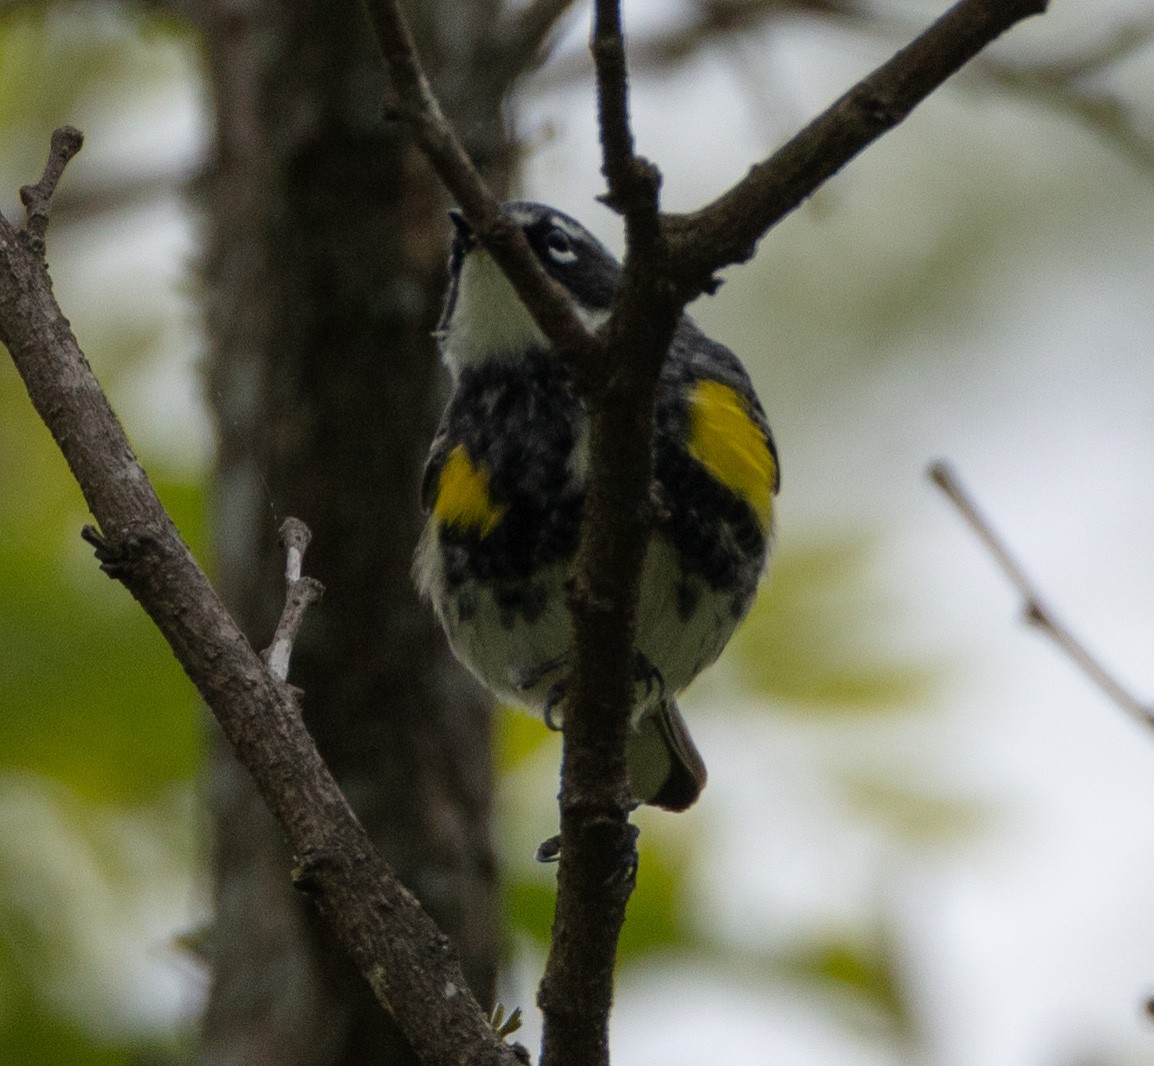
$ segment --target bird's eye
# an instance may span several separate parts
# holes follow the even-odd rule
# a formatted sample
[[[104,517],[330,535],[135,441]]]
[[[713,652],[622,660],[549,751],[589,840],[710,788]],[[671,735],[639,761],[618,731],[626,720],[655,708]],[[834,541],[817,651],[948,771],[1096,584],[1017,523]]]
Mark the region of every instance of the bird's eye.
[[[574,249],[570,238],[564,231],[555,228],[550,231],[546,239],[546,247],[551,259],[560,264],[570,264],[576,261],[578,257],[577,253]]]

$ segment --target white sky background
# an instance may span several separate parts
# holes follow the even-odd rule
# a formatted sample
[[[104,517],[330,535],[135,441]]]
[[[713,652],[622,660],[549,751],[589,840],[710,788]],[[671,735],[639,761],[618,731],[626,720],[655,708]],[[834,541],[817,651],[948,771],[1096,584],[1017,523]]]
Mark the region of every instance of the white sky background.
[[[912,727],[885,718],[812,724],[790,709],[746,705],[723,663],[684,701],[711,770],[704,799],[667,831],[692,835],[703,925],[722,945],[785,944],[822,928],[856,928],[882,915],[895,931],[929,1027],[919,1062],[941,1066],[1074,1066],[1107,1052],[1114,1063],[1154,1063],[1154,1030],[1139,1012],[1154,975],[1154,734],[1135,727],[1020,620],[1012,591],[923,473],[930,459],[951,458],[1063,617],[1141,694],[1154,696],[1154,501],[1148,487],[1154,444],[1154,199],[1151,178],[1088,133],[1033,106],[966,89],[963,82],[935,98],[769,237],[756,264],[732,273],[720,295],[693,308],[701,324],[746,360],[773,423],[784,465],[779,538],[866,527],[879,535],[874,581],[895,611],[860,622],[898,652],[950,664],[931,709]],[[636,82],[632,106],[639,146],[662,166],[667,209],[688,209],[719,192],[888,52],[883,43],[795,25],[695,62],[676,78]],[[906,1062],[835,1010],[718,965],[694,974],[675,969],[625,975],[615,1016],[616,1061],[627,1066],[771,1062],[778,1066]],[[173,337],[157,349],[185,353],[117,384],[115,398],[144,456],[206,455],[207,431],[183,286],[194,238],[186,215],[164,203],[132,222],[132,240],[91,234],[101,269],[87,255],[56,273],[62,301],[123,299],[126,278],[173,303]],[[570,211],[619,249],[616,219],[592,200],[602,189],[590,91],[526,92],[522,128],[536,144],[523,193]],[[950,847],[894,849],[894,836],[848,817],[836,794],[838,775],[860,768],[911,776],[897,783],[972,799],[993,811],[981,833]],[[187,69],[174,60],[171,86],[145,112],[119,116],[121,147],[139,158],[165,130],[164,159],[204,136]],[[1137,5],[1098,0],[1026,22],[999,46],[1004,57],[1044,55]],[[907,312],[879,344],[855,332],[856,308],[875,289]],[[137,946],[122,944],[165,969],[164,1004],[123,1006],[141,1020],[188,1007],[155,940]],[[1126,66],[1131,97],[1149,104],[1154,61],[1149,52]],[[640,0],[626,9],[627,26],[640,34],[669,8]],[[528,958],[519,966],[519,1001],[529,1008],[540,969]],[[959,241],[970,250],[962,276],[933,274]],[[174,930],[188,928],[187,893],[169,892]],[[83,160],[96,167],[103,139],[94,116]]]

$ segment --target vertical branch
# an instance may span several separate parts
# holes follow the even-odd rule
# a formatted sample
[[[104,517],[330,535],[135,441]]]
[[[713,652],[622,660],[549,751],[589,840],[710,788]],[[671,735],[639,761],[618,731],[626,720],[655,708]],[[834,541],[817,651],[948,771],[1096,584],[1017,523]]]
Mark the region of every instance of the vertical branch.
[[[581,540],[570,603],[575,627],[575,660],[565,720],[561,792],[561,856],[551,950],[537,1000],[544,1014],[542,1065],[608,1063],[608,1026],[618,941],[636,869],[636,830],[628,821],[631,800],[624,756],[634,698],[635,631],[640,582],[651,526],[652,441],[656,384],[681,308],[662,278],[663,244],[658,211],[659,174],[655,166],[636,156],[628,109],[628,87],[620,9],[618,0],[597,0],[591,46],[595,60],[604,175],[608,186],[605,202],[625,216],[627,246],[622,287],[604,332],[606,351],[602,376],[586,396],[590,417],[590,461]]]
[[[595,65],[599,128],[602,151],[602,172],[607,184],[607,191],[602,200],[625,217],[627,244],[630,250],[651,247],[659,237],[657,222],[658,199],[661,177],[656,167],[646,159],[636,156],[629,114],[628,79],[620,0],[596,0],[593,28],[590,45]]]
[[[628,113],[628,86],[623,31],[619,0],[596,0],[591,46],[596,72],[598,116],[603,158],[602,172],[609,188],[604,202],[623,212],[633,175],[634,143]]]

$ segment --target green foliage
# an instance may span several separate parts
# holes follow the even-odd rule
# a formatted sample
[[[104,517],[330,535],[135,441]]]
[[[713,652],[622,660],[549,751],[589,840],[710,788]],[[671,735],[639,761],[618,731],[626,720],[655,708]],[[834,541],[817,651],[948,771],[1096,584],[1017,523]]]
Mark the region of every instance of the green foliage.
[[[0,952],[0,996],[5,1004],[0,1014],[0,1061],[6,1066],[128,1066],[133,1060],[132,1052],[127,1048],[102,1045],[75,1023],[63,1017],[49,1005],[39,1001],[34,985],[22,975],[11,970],[4,955]]]
[[[124,589],[104,576],[78,534],[85,519],[77,490],[62,479],[56,451],[25,400],[26,415],[5,420],[0,443],[9,459],[3,477],[29,489],[0,493],[0,499],[20,506],[0,505],[0,585],[4,590],[4,606],[0,614],[0,646],[5,648],[4,709],[0,717],[0,768],[43,773],[65,782],[95,801],[141,802],[173,782],[192,777],[200,750],[194,693],[162,638]],[[202,492],[198,486],[163,482],[157,488],[193,545],[202,546]],[[10,364],[0,378],[0,406],[7,407],[18,386]],[[26,446],[39,438],[39,448]]]
[[[828,937],[815,939],[779,961],[780,972],[800,980],[815,982],[866,1008],[892,1032],[909,1037],[916,1029],[902,986],[900,965],[891,951],[892,946],[886,936],[873,941],[850,937]]]
[[[627,917],[619,944],[619,958],[624,963],[639,961],[658,951],[691,947],[692,941],[692,905],[684,896],[688,880],[687,854],[675,843],[661,838],[650,844],[643,833],[640,844],[637,887],[629,901]],[[538,865],[534,868],[507,870],[504,885],[504,904],[505,928],[514,936],[526,936],[544,950],[548,947],[556,892],[555,867]]]
[[[512,772],[522,767],[541,753],[551,743],[551,735],[541,721],[517,709],[505,707],[498,707],[495,714],[495,745],[497,766],[504,772]]]
[[[967,840],[988,826],[992,816],[987,806],[976,801],[897,784],[889,777],[854,774],[840,782],[841,791],[854,813],[910,844],[928,846]]]
[[[819,713],[861,714],[904,710],[929,695],[936,670],[921,664],[895,662],[879,649],[878,628],[898,614],[869,588],[868,579],[873,543],[869,537],[858,534],[820,541],[796,541],[776,552],[770,581],[731,643],[729,653],[752,690],[774,701],[803,706],[806,714]]]
[[[202,726],[194,692],[149,620],[122,587],[104,575],[78,533],[90,517],[61,456],[33,410],[6,352],[0,351],[0,736],[0,793],[5,831],[0,837],[0,1066],[112,1066],[143,1061],[169,1040],[157,1033],[157,1005],[129,1002],[128,957],[137,949],[168,955],[161,911],[175,921],[191,891],[194,849],[191,810],[183,803],[200,760]],[[85,272],[87,246],[74,240],[68,205],[106,154],[112,99],[127,101],[170,78],[172,25],[151,24],[171,48],[158,60],[139,45],[142,20],[91,4],[69,9],[22,7],[0,18],[0,206],[15,219],[18,187],[40,175],[51,128],[67,121],[85,128],[91,146],[70,168],[48,243],[54,276],[88,356],[108,384],[127,383],[163,350],[165,305],[143,289],[130,302],[108,301],[106,293],[88,304],[69,296],[69,272]],[[149,473],[194,552],[204,551],[204,492],[186,461],[174,475],[144,453]],[[137,415],[131,402],[120,403],[130,434]]]

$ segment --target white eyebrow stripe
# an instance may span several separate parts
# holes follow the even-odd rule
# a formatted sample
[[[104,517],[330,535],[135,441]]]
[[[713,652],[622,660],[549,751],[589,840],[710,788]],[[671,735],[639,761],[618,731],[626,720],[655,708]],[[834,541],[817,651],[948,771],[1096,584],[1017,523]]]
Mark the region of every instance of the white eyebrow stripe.
[[[519,226],[525,226],[530,224],[536,219],[540,217],[537,213],[531,209],[519,207],[506,207],[504,210],[506,215],[515,223]]]
[[[571,239],[580,241],[585,239],[585,231],[580,227],[573,224],[566,219],[554,214],[549,217],[550,224],[568,235]]]

